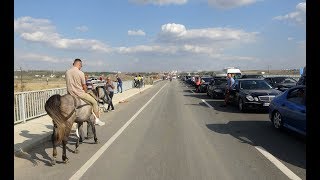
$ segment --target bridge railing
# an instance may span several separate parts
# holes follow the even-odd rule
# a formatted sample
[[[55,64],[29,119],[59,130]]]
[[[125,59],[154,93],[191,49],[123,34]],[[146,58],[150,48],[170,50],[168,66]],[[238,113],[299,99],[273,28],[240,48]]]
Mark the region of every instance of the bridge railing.
[[[52,95],[57,94],[63,95],[67,93],[66,87],[62,88],[58,88],[42,90],[34,91],[28,91],[24,92],[14,93],[14,124],[24,122],[24,123],[28,120],[36,118],[47,114],[44,108],[45,104],[45,103]],[[133,88],[133,81],[123,81],[122,87],[124,92],[125,91],[132,88]],[[117,84],[118,83],[114,82],[113,83],[115,87],[115,91],[113,92],[117,93]]]
[[[29,91],[17,93],[14,93],[14,124],[22,122],[25,122],[30,119],[41,116],[46,114],[45,109],[44,110],[45,103],[49,97],[55,94],[58,94],[63,95],[67,93],[66,88],[54,88],[56,89],[51,89],[35,91]]]

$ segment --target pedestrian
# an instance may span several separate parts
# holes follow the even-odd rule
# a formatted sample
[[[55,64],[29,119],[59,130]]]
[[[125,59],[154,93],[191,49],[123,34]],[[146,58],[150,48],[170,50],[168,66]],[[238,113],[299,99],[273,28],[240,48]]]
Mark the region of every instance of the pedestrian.
[[[231,73],[228,73],[227,76],[227,85],[225,91],[225,95],[224,104],[220,106],[222,107],[226,107],[229,102],[230,92],[231,88],[233,85],[235,81],[232,76]]]
[[[118,74],[116,75],[117,81],[117,93],[119,93],[119,89],[121,89],[121,94],[122,92],[122,81]]]
[[[109,104],[108,105],[107,111],[110,111],[110,107],[111,107],[111,111],[114,111],[114,106],[112,101],[114,93],[115,86],[114,86],[112,81],[111,81],[110,77],[107,77],[106,79],[106,83],[105,87],[108,92],[109,92],[109,96],[111,100]]]
[[[142,84],[141,80],[142,82],[141,75],[139,74],[137,79],[138,81],[138,87],[141,88]]]
[[[198,77],[195,79],[196,83],[195,81],[196,85],[196,92],[200,92],[200,89],[201,81],[200,77]]]
[[[71,96],[77,97],[85,101],[90,103],[93,107],[93,115],[95,115],[95,124],[101,126],[103,126],[105,123],[100,120],[99,117],[100,117],[98,104],[96,100],[89,94],[87,92],[87,87],[84,74],[81,70],[82,66],[82,62],[81,59],[75,59],[73,63],[73,67],[66,71],[65,75],[67,91]]]
[[[136,87],[137,89],[138,85],[138,79],[137,74],[134,78],[134,87]]]
[[[92,90],[93,89],[93,85],[91,79],[90,80],[88,74],[86,74],[85,77],[87,88],[88,90]]]

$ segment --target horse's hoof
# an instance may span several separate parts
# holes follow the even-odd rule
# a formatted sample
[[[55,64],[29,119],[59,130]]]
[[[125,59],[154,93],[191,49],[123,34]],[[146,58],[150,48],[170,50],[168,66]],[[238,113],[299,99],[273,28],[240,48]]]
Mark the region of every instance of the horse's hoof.
[[[76,148],[74,151],[75,154],[78,154],[79,152],[78,148],[77,150]]]
[[[99,144],[101,142],[97,140],[96,139],[95,144]]]
[[[54,166],[56,164],[56,160],[54,159],[55,160],[51,160],[51,166]]]

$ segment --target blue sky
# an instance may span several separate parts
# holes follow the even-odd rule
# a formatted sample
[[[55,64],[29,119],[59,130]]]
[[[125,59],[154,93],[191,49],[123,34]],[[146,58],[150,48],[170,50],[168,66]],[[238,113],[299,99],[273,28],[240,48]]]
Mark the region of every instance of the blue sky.
[[[123,72],[162,71],[178,70],[182,71],[205,70],[220,70],[225,67],[236,66],[244,70],[253,69],[276,69],[299,68],[306,65],[306,1],[300,0],[159,0],[72,0],[65,1],[59,0],[52,1],[36,0],[14,0],[14,67],[32,70],[55,70],[64,71],[70,68],[74,59],[79,58],[83,60],[83,71],[119,71]]]

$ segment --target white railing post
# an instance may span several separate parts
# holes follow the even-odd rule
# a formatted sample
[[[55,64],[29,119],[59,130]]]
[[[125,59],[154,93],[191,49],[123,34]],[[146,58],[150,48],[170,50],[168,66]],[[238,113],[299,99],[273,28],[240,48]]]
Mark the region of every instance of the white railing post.
[[[21,102],[20,106],[21,110],[20,108],[21,112],[21,117],[23,121],[23,123],[26,123],[26,110],[25,101],[25,97],[26,97],[24,93],[22,93],[21,96]]]

